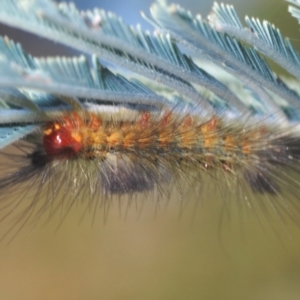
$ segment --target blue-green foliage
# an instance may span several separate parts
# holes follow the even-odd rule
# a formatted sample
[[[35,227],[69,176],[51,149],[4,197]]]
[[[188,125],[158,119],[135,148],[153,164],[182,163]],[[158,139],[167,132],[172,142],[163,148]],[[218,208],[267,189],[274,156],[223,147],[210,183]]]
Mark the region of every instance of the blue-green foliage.
[[[234,118],[247,114],[258,119],[274,118],[284,123],[300,122],[300,95],[273,72],[265,58],[271,59],[294,77],[296,83],[300,78],[300,57],[289,39],[283,37],[278,29],[267,21],[245,18],[245,28],[232,6],[215,4],[208,18],[196,16],[177,5],[169,5],[164,1],[158,1],[152,5],[150,10],[151,16],[144,16],[155,28],[154,33],[144,32],[142,28],[129,26],[116,16],[99,9],[91,11],[78,11],[74,5],[65,3],[58,4],[50,0],[1,0],[0,22],[44,37],[81,51],[84,55],[72,58],[59,57],[53,58],[36,58],[24,52],[21,46],[5,37],[0,39],[0,148],[28,135],[44,121],[52,118],[63,109],[77,109],[90,103],[102,110],[106,106],[123,106],[134,109],[159,109],[182,106],[193,111],[196,107],[207,114],[222,113]],[[299,1],[289,0],[295,6],[289,6],[289,12],[300,21]]]

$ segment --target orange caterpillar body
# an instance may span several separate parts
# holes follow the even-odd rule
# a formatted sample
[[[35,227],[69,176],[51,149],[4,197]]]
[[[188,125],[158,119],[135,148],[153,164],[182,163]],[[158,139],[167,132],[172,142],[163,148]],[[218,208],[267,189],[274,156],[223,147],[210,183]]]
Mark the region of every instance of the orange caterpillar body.
[[[54,165],[55,172],[64,170],[63,164],[76,165],[80,164],[82,169],[93,166],[93,175],[87,175],[98,181],[93,190],[100,194],[132,194],[136,192],[149,191],[157,187],[163,190],[162,186],[183,177],[198,181],[203,172],[210,170],[222,170],[231,174],[238,181],[245,180],[250,186],[255,192],[275,194],[279,192],[278,184],[272,179],[275,163],[289,164],[287,149],[293,152],[294,139],[275,138],[264,126],[254,126],[247,129],[231,125],[224,126],[221,118],[214,116],[204,122],[195,115],[187,114],[183,117],[174,111],[166,111],[161,113],[141,112],[134,120],[116,120],[112,118],[105,119],[93,112],[84,110],[64,113],[61,117],[54,121],[46,123],[42,131],[42,142],[33,153],[29,155],[33,166],[50,167]],[[82,186],[87,185],[83,179]]]
[[[263,128],[254,129],[247,132],[243,130],[225,130],[220,119],[214,117],[203,123],[194,116],[188,115],[182,118],[171,112],[166,112],[159,117],[148,112],[141,113],[137,121],[125,121],[103,120],[94,113],[88,112],[72,112],[63,116],[60,120],[47,123],[43,132],[43,146],[50,160],[74,158],[78,157],[86,159],[97,159],[105,160],[107,154],[129,154],[148,158],[159,157],[179,163],[182,161],[200,164],[206,168],[217,165],[222,167],[227,171],[231,171],[231,165],[237,163],[236,157],[251,158],[255,151],[253,146],[256,142],[261,142],[268,132]]]

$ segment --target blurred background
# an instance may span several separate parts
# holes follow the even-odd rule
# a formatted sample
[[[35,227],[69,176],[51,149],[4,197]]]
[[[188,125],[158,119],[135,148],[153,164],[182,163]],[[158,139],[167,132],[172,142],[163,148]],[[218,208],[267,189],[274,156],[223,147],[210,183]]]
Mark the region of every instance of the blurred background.
[[[258,209],[241,211],[238,202],[232,201],[230,214],[224,218],[224,202],[231,201],[227,192],[222,190],[217,194],[212,185],[210,191],[204,194],[191,192],[185,199],[173,194],[169,203],[158,204],[157,199],[146,199],[142,196],[131,203],[115,201],[108,211],[101,207],[96,214],[86,213],[81,222],[84,207],[80,206],[70,212],[62,225],[57,228],[62,216],[34,227],[27,223],[9,245],[6,239],[0,243],[0,299],[20,299],[24,300],[47,299],[233,299],[261,299],[265,300],[300,299],[300,227],[275,218],[268,220],[268,212],[263,213]],[[283,34],[290,37],[299,49],[299,25],[287,12],[287,3],[282,0],[231,0],[241,17],[247,14],[271,21],[280,28]],[[91,9],[96,6],[115,12],[130,24],[140,23],[147,29],[152,28],[140,18],[139,11],[147,12],[152,1],[130,0],[91,1],[81,0],[75,1],[80,9]],[[62,46],[8,27],[0,25],[0,32],[18,41],[32,54],[40,56],[49,55],[73,55],[72,51]],[[182,5],[195,13],[208,14],[213,0],[186,0]],[[9,224],[0,223],[0,237],[7,232]]]

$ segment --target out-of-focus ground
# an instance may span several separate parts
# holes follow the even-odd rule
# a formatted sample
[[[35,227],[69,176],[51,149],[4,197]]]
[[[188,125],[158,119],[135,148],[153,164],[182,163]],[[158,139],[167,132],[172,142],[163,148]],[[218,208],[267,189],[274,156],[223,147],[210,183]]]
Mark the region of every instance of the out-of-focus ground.
[[[77,299],[235,299],[289,300],[300,298],[300,227],[274,218],[268,222],[265,214],[256,209],[240,211],[236,202],[232,203],[230,215],[222,222],[221,217],[225,215],[224,202],[231,202],[226,191],[221,197],[211,192],[193,195],[191,190],[188,207],[183,210],[182,205],[187,199],[180,199],[174,196],[166,207],[162,204],[157,210],[157,200],[147,200],[140,214],[141,202],[145,201],[144,197],[137,197],[137,205],[123,203],[120,208],[116,201],[112,207],[105,222],[103,210],[99,209],[92,226],[93,213],[85,214],[83,221],[79,222],[83,213],[83,207],[79,206],[70,212],[60,228],[56,230],[62,216],[58,215],[45,225],[40,224],[32,230],[32,225],[24,225],[24,229],[7,246],[8,238],[0,242],[0,299],[18,300]],[[295,45],[299,45],[298,24],[291,18],[287,21],[287,4],[282,0],[257,1],[235,0],[235,6],[242,16],[246,13],[268,19],[277,24],[287,36],[292,37]],[[139,1],[133,5],[128,1],[97,1],[81,1],[80,8],[103,6],[122,15],[125,20],[134,24],[138,22],[138,12],[148,6]],[[58,44],[46,43],[43,39],[23,37],[19,33],[2,26],[5,33],[24,43],[25,48],[34,54],[46,54],[70,53],[65,49],[61,49]],[[191,1],[187,4],[194,12],[199,11],[204,15],[209,11],[212,1]],[[9,227],[5,221],[0,226],[0,236],[6,233]],[[197,3],[198,9],[189,5]]]
[[[180,217],[180,201],[173,198],[165,211],[164,207],[155,212],[155,201],[146,202],[140,215],[133,204],[126,213],[127,204],[123,204],[121,211],[116,203],[110,210],[108,218],[104,224],[102,211],[97,212],[94,226],[91,221],[93,213],[86,215],[83,221],[79,223],[83,210],[81,206],[69,213],[62,226],[56,231],[61,216],[52,219],[47,225],[39,226],[31,231],[31,226],[27,225],[7,247],[4,240],[0,248],[0,299],[7,299],[237,299],[260,299],[264,300],[299,299],[300,291],[299,281],[300,275],[300,247],[299,226],[277,224],[276,235],[272,232],[270,223],[265,221],[265,215],[258,213],[260,225],[252,210],[250,218],[244,214],[239,222],[235,209],[231,211],[230,221],[223,221],[221,230],[219,226],[222,214],[222,205],[226,199],[212,198],[213,193],[209,193],[210,197],[204,194],[203,198],[193,199]],[[200,203],[194,216],[195,200]],[[5,224],[0,233],[5,233],[9,227]],[[140,197],[137,201],[146,201]]]

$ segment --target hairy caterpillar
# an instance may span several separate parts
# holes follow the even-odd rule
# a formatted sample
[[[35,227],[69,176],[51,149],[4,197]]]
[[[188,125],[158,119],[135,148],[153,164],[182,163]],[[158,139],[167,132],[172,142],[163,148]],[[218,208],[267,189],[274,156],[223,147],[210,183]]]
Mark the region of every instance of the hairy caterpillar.
[[[127,197],[133,198],[141,194],[146,195],[150,198],[157,197],[167,199],[174,188],[184,198],[189,197],[186,188],[201,198],[201,194],[210,179],[216,187],[223,183],[223,193],[228,196],[228,192],[237,193],[240,201],[248,202],[250,197],[256,197],[262,207],[272,205],[278,215],[287,215],[297,221],[294,203],[287,200],[291,194],[297,195],[298,186],[297,175],[299,171],[299,137],[293,127],[279,128],[265,120],[250,124],[245,116],[230,123],[221,114],[204,118],[199,109],[192,110],[176,107],[172,110],[166,109],[159,111],[134,111],[131,115],[101,114],[90,109],[63,112],[54,120],[44,122],[38,131],[34,132],[18,146],[24,153],[6,156],[6,161],[13,159],[13,168],[7,171],[7,162],[4,164],[5,172],[0,179],[1,207],[5,212],[4,218],[9,217],[19,205],[26,205],[14,226],[24,223],[32,216],[38,219],[46,213],[53,214],[58,210],[67,212],[76,203],[85,201],[87,206],[96,207],[111,202],[114,196],[122,199]],[[261,201],[259,194],[265,198]],[[9,200],[5,201],[9,194]]]

